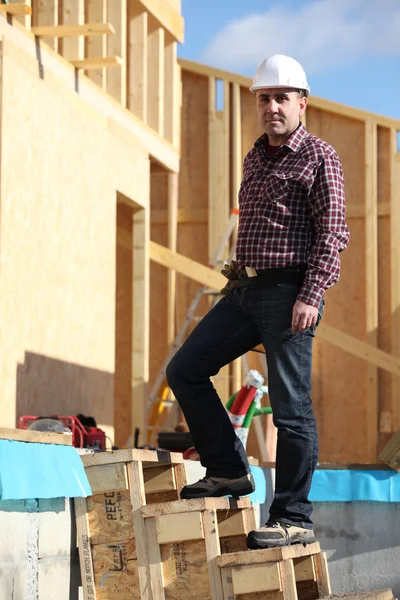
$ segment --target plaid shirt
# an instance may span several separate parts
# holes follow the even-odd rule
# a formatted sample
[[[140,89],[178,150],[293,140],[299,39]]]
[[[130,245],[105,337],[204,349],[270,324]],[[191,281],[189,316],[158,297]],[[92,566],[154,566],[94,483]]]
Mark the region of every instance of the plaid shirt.
[[[349,240],[349,231],[345,222],[345,202],[343,173],[340,160],[333,148],[327,143],[306,131],[301,123],[275,155],[267,156],[268,137],[265,133],[258,139],[244,160],[244,174],[239,193],[239,223],[236,256],[238,265],[260,269],[284,267],[307,264],[307,272],[298,299],[317,308],[326,291],[339,279],[340,269],[339,253],[345,249]]]

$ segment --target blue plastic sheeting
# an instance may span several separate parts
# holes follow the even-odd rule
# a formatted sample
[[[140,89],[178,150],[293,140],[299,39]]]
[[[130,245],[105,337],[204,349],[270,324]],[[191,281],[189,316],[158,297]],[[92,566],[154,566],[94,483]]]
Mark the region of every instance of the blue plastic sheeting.
[[[266,481],[264,472],[261,467],[251,466],[250,468],[255,482],[256,488],[255,490],[249,497],[252,503],[257,504],[263,504],[266,499]]]
[[[5,500],[19,500],[39,498],[78,497],[86,497],[91,495],[91,489],[80,456],[74,447],[59,445],[21,442],[6,440],[0,440],[0,499]]]
[[[388,470],[316,470],[313,479],[310,496],[310,500],[314,502],[327,502],[332,501],[339,502],[362,501],[395,502],[400,502],[400,473]]]

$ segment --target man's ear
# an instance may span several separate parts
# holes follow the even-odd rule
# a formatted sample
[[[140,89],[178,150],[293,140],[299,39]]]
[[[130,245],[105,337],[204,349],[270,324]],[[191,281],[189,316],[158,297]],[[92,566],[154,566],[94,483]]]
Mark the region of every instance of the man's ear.
[[[299,99],[300,112],[300,116],[302,116],[305,112],[307,107],[308,101],[307,97],[304,96]]]

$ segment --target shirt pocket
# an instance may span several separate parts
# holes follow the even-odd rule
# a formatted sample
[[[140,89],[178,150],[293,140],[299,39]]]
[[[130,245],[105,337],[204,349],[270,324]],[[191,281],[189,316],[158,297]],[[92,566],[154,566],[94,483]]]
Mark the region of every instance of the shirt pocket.
[[[294,195],[303,197],[309,195],[315,178],[316,168],[318,166],[313,163],[299,163],[298,165],[294,165],[288,170],[271,172],[266,191],[269,200],[274,203],[284,203]]]

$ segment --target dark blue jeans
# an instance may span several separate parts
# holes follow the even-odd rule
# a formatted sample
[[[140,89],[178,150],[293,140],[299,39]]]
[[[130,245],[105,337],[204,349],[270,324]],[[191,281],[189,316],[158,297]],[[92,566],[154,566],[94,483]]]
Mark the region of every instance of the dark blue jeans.
[[[210,380],[224,366],[261,343],[265,347],[268,370],[268,385],[274,423],[278,430],[275,495],[270,510],[270,519],[312,528],[312,505],[308,498],[312,477],[317,463],[318,449],[317,428],[310,395],[311,387],[312,346],[315,328],[311,328],[302,333],[293,334],[291,328],[292,310],[300,288],[293,284],[267,284],[242,286],[225,295],[200,322],[168,365],[167,380],[183,412],[207,475],[237,477],[249,471],[248,461],[242,444],[236,435],[225,410]],[[323,303],[321,303],[318,322],[322,315]]]

